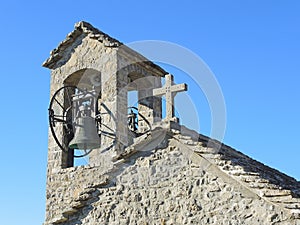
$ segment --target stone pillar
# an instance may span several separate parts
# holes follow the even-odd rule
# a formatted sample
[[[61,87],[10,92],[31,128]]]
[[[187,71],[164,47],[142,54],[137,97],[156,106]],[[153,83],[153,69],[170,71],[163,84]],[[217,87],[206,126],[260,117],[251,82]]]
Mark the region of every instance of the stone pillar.
[[[107,73],[102,73],[101,96],[100,104],[101,124],[101,147],[92,151],[90,155],[90,165],[101,166],[105,170],[110,169],[112,165],[111,161],[114,156],[120,154],[128,144],[127,137],[127,79],[127,73],[112,71]]]
[[[117,76],[117,80],[116,84],[117,88],[116,105],[116,128],[117,126],[116,133],[116,150],[118,154],[123,152],[124,148],[127,147],[128,143],[128,133],[127,118],[128,112],[127,108],[128,102],[128,86],[127,88],[128,80],[127,73],[124,72],[126,71],[118,71]]]
[[[48,166],[47,164],[48,170],[47,168],[48,177],[52,174],[57,172],[59,170],[67,167],[68,157],[67,153],[63,152],[60,148],[55,141],[49,127],[48,148]],[[58,78],[60,74],[56,71],[52,71],[51,79],[50,94],[50,100],[56,91],[62,87],[63,87],[63,82],[62,80]],[[55,126],[54,129],[58,139],[62,141],[63,141],[64,135],[63,127],[61,126]],[[57,95],[56,98],[59,102],[64,102],[65,94],[64,92],[61,92],[61,95]],[[56,112],[61,115],[63,114],[63,109],[57,106],[56,111]]]
[[[139,87],[138,94],[138,110],[140,115],[139,118],[138,122],[139,132],[143,132],[149,129],[149,127],[144,118],[152,125],[156,122],[161,121],[162,115],[162,104],[161,99],[162,98],[153,96],[153,89],[156,88],[160,88],[161,86],[161,79],[162,78],[153,76],[146,79],[144,79],[145,83],[145,84]]]

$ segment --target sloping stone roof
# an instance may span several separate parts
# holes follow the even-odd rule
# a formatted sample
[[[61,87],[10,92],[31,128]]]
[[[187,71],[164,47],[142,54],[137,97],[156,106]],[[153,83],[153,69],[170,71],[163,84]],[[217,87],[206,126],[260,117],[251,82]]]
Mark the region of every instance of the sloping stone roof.
[[[265,165],[222,143],[200,134],[185,127],[182,125],[180,131],[174,130],[168,133],[169,138],[169,142],[168,146],[172,146],[186,152],[191,160],[195,160],[196,164],[202,164],[203,170],[206,170],[210,167],[214,167],[213,171],[217,171],[231,179],[233,183],[237,183],[241,189],[245,190],[256,196],[283,208],[289,212],[296,219],[300,219],[300,182],[293,178],[275,169]],[[131,146],[119,157],[123,159],[132,156],[135,152],[139,151],[139,147]],[[143,148],[147,148],[145,144],[142,144]],[[148,143],[152,143],[150,139]],[[147,140],[148,136],[144,139]]]
[[[138,61],[143,63],[147,67],[151,67],[157,71],[159,76],[163,76],[168,73],[163,69],[137,52],[123,44],[123,43],[113,38],[107,34],[94,27],[90,23],[83,21],[79,21],[81,22],[76,23],[73,31],[68,34],[65,39],[59,44],[57,48],[56,48],[50,52],[50,56],[42,65],[42,66],[50,69],[54,69],[58,61],[63,58],[67,48],[69,48],[82,34],[87,36],[92,39],[98,40],[101,44],[102,42],[105,47],[112,48],[119,48],[120,54],[124,53],[128,56],[133,56],[138,58]]]
[[[263,164],[226,145],[215,140],[212,140],[205,136],[196,134],[184,127],[182,128],[188,132],[179,133],[171,137],[176,139],[180,145],[179,147],[187,146],[191,151],[205,160],[236,181],[241,185],[260,197],[266,200],[282,207],[286,209],[297,218],[300,218],[300,182],[293,178],[277,170]]]
[[[56,48],[50,52],[50,56],[43,64],[43,66],[52,69],[56,62],[60,59],[61,59],[65,49],[68,47],[83,33],[89,36],[90,38],[95,39],[104,44],[105,46],[110,47],[118,47],[124,44],[106,34],[99,30],[95,28],[90,24],[86,22],[82,21],[81,21],[77,23],[76,23],[73,31],[68,34],[65,39],[61,42],[60,43],[57,48]]]

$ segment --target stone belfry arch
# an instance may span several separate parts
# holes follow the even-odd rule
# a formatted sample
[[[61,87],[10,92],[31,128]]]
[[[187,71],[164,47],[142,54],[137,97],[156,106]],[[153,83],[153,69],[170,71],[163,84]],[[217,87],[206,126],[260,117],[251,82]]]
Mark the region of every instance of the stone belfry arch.
[[[51,225],[146,224],[266,224],[296,225],[300,223],[300,183],[293,178],[260,163],[224,144],[193,131],[179,124],[179,119],[175,117],[174,98],[176,93],[188,90],[186,84],[175,84],[173,76],[131,49],[85,22],[78,22],[73,30],[59,46],[50,53],[50,57],[42,65],[51,70],[50,102],[56,102],[56,109],[49,108],[49,118],[54,118],[56,113],[63,113],[64,121],[56,117],[57,121],[63,121],[63,126],[51,126],[52,120],[50,122],[47,175],[46,206],[46,217],[44,225]],[[69,145],[76,136],[72,129],[82,124],[71,125],[65,121],[69,118],[74,119],[77,114],[70,110],[80,104],[80,115],[88,121],[92,118],[99,145],[89,152],[89,161],[87,165],[74,166],[74,150],[63,151],[60,145]],[[136,91],[138,96],[137,114],[128,113],[128,96],[129,91]],[[166,100],[166,116],[162,119],[162,95]],[[165,78],[165,83],[162,87],[161,78]],[[91,100],[89,105],[85,104],[86,99]]]
[[[142,56],[125,46],[121,43],[96,29],[86,22],[80,22],[75,25],[75,30],[69,34],[65,40],[57,48],[52,51],[49,59],[44,62],[43,66],[51,69],[51,96],[57,90],[65,85],[74,85],[83,88],[90,82],[89,78],[95,74],[99,74],[101,82],[100,87],[96,90],[101,102],[109,112],[102,119],[103,124],[112,129],[116,136],[115,150],[120,152],[127,144],[127,91],[135,89],[139,94],[139,113],[152,122],[161,119],[161,99],[150,95],[153,89],[161,86],[160,77],[163,77],[166,73],[163,69],[150,62]],[[103,137],[102,144],[104,146],[110,142]]]

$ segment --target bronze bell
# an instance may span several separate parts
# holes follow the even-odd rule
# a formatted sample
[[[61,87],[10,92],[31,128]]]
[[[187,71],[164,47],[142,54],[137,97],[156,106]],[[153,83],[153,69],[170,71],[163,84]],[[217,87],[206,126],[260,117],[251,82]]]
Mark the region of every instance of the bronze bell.
[[[100,146],[100,138],[99,138],[96,126],[95,119],[88,115],[81,115],[83,116],[77,118],[76,120],[74,137],[69,144],[69,148],[74,149],[92,149],[99,148]]]

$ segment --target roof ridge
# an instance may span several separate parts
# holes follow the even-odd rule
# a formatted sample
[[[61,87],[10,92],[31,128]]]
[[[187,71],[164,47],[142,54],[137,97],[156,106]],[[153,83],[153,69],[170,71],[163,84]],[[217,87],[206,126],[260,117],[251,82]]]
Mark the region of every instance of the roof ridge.
[[[93,26],[89,23],[85,21],[80,21],[75,24],[74,28],[80,30],[85,33],[89,35],[92,39],[96,39],[99,41],[104,43],[106,47],[117,47],[123,45],[123,43],[103,32]]]
[[[124,44],[122,43],[105,33],[94,27],[89,23],[84,21],[80,21],[75,24],[74,29],[74,30],[69,33],[64,40],[60,42],[58,46],[50,52],[50,56],[47,60],[43,62],[42,66],[51,69],[53,69],[56,64],[63,56],[63,54],[66,48],[67,48],[74,43],[79,36],[83,34],[90,37],[90,38],[95,39],[101,42],[107,47],[118,47]]]

